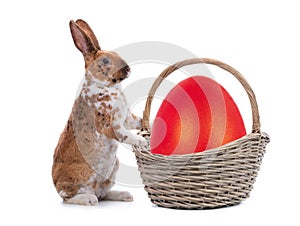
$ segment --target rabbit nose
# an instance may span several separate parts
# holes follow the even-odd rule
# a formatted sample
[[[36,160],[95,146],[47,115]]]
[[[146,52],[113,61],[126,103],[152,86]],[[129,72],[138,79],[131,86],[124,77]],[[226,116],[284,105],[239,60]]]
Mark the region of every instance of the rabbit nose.
[[[128,73],[130,72],[130,67],[128,65],[124,67],[125,72]]]

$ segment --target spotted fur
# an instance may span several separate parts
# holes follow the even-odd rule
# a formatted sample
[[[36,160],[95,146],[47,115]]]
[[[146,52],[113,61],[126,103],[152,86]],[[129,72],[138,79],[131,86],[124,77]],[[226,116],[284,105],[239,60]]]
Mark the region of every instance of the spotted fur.
[[[70,21],[70,28],[75,45],[82,53],[84,57],[86,70],[85,79],[82,89],[73,106],[73,108],[66,126],[60,138],[54,154],[52,171],[53,181],[58,193],[63,199],[65,203],[73,204],[92,205],[96,205],[98,201],[104,199],[124,201],[132,201],[132,197],[128,192],[118,191],[110,191],[114,183],[115,178],[119,163],[116,154],[118,143],[119,142],[135,145],[146,145],[146,141],[143,137],[133,134],[128,130],[133,129],[140,129],[141,125],[141,119],[130,112],[124,95],[121,88],[120,82],[128,77],[130,70],[129,66],[116,53],[102,50],[99,45],[97,39],[88,24],[82,20]]]

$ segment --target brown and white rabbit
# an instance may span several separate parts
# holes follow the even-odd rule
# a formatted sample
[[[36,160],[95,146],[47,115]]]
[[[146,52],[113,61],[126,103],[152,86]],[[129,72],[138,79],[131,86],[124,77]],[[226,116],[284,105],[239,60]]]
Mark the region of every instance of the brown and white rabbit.
[[[141,125],[141,119],[130,113],[126,100],[121,88],[120,83],[123,79],[127,78],[130,72],[130,68],[122,58],[113,52],[101,50],[96,37],[87,23],[82,20],[70,21],[70,27],[72,36],[76,47],[82,52],[85,62],[85,80],[81,91],[75,102],[70,116],[64,130],[59,139],[54,155],[52,171],[53,181],[58,193],[63,199],[65,203],[73,204],[92,205],[96,205],[101,200],[132,201],[133,199],[130,193],[123,191],[111,191],[119,164],[116,153],[119,142],[135,145],[147,145],[146,140],[142,137],[131,133],[129,129],[140,129]]]

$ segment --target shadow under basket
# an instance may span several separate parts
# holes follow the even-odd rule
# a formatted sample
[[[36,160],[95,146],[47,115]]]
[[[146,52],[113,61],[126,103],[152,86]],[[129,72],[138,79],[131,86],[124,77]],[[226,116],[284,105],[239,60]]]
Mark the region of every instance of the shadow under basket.
[[[270,141],[268,134],[260,132],[260,122],[257,103],[255,96],[251,88],[245,79],[237,70],[226,64],[216,60],[205,58],[194,58],[179,62],[166,68],[155,81],[150,91],[148,96],[142,121],[142,128],[140,132],[149,142],[150,136],[149,118],[152,100],[157,89],[161,83],[169,74],[182,67],[188,65],[202,63],[215,65],[231,73],[241,83],[249,97],[252,111],[252,133],[246,135],[241,138],[224,145],[220,147],[192,154],[166,156],[157,154],[152,154],[149,147],[133,146],[133,148],[142,180],[149,197],[154,204],[163,207],[183,209],[203,209],[216,208],[235,205],[246,199],[252,189],[259,170],[265,152],[266,144]]]

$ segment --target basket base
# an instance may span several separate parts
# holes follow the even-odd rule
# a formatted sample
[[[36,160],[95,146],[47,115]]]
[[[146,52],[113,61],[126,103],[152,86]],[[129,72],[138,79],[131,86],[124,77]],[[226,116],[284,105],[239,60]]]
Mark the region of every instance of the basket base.
[[[171,202],[159,201],[151,199],[150,199],[152,203],[158,206],[158,207],[174,209],[191,210],[203,210],[216,209],[230,207],[235,206],[241,204],[242,201],[231,202],[226,204],[225,202],[224,204],[218,203],[214,204],[210,203],[201,203],[203,204],[195,203],[182,203],[176,202],[178,203]]]
[[[153,194],[148,192],[148,196],[153,204],[154,204],[160,207],[175,209],[199,209],[203,210],[206,209],[214,209],[228,207],[237,205],[249,197],[249,193],[245,193],[238,196],[231,194],[230,196],[233,198],[225,197],[220,197],[209,197],[205,196],[201,197],[191,196],[183,196],[179,197],[177,196],[175,197],[167,195],[162,195],[158,196],[154,195]]]
[[[187,210],[206,210],[217,209],[229,207],[236,206],[240,204],[242,203],[240,202],[232,203],[227,205],[213,206],[196,206],[198,205],[192,206],[188,206],[172,205],[157,203],[156,203],[152,200],[150,201],[159,207],[172,209]]]

